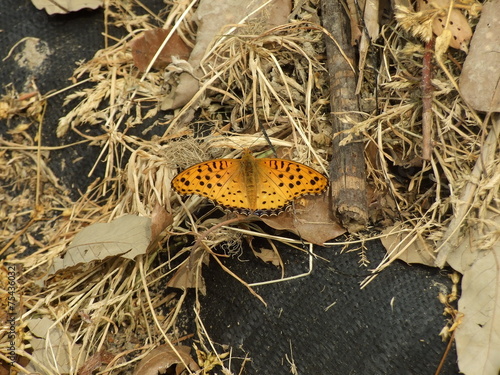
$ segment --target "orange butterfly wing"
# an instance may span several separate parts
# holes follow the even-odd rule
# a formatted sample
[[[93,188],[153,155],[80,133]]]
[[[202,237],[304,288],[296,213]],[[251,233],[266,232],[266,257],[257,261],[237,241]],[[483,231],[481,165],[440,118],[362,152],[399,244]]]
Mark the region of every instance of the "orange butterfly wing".
[[[177,175],[172,181],[172,186],[180,195],[189,195],[194,194],[206,197],[217,204],[225,208],[230,207],[239,208],[243,209],[249,205],[245,192],[241,191],[241,188],[244,183],[241,180],[241,159],[216,159],[209,161],[197,164],[185,170]]]
[[[285,210],[296,198],[310,194],[321,194],[328,186],[328,180],[324,175],[305,165],[288,160],[278,159],[255,159],[249,151],[245,151],[241,159],[218,159],[197,164],[178,174],[172,181],[172,186],[180,195],[188,195],[195,194],[206,197],[218,205],[225,209],[243,214],[266,215],[275,215]]]
[[[259,185],[259,190],[257,196],[257,206],[266,206],[269,202],[269,198],[273,199],[272,206],[285,207],[291,204],[293,200],[306,195],[318,195],[324,192],[328,186],[328,179],[322,174],[312,168],[297,162],[281,159],[256,159],[259,175],[263,177],[258,179],[266,182]]]

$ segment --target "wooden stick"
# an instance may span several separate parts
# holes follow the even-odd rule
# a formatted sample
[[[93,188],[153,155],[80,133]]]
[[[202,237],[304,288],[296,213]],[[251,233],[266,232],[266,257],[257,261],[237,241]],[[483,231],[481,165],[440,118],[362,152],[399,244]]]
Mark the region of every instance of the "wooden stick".
[[[330,165],[332,204],[334,213],[348,231],[355,232],[364,228],[368,220],[366,189],[366,176],[363,138],[358,135],[352,135],[352,140],[344,146],[339,145],[348,135],[344,132],[352,128],[352,124],[346,120],[345,115],[352,119],[359,121],[359,105],[356,93],[356,73],[352,67],[356,65],[354,61],[355,51],[351,43],[349,20],[341,1],[323,0],[321,5],[323,21],[323,26],[331,35],[326,37],[327,67],[329,72],[330,92],[331,122],[334,134],[332,158]]]

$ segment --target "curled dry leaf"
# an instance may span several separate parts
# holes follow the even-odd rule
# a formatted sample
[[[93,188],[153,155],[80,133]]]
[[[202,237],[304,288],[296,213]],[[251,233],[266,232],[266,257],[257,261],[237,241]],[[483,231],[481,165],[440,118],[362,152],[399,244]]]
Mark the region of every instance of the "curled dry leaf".
[[[183,290],[186,290],[190,288],[197,288],[202,295],[206,295],[206,288],[204,279],[202,276],[201,267],[196,266],[200,264],[199,257],[203,257],[200,263],[208,264],[209,258],[207,252],[196,251],[191,254],[189,259],[181,265],[167,283],[167,287],[175,288]]]
[[[164,344],[154,349],[144,358],[140,361],[134,372],[134,375],[156,375],[162,373],[166,373],[170,368],[170,373],[180,374],[187,366],[191,371],[196,371],[200,370],[199,366],[190,354],[191,348],[187,346],[175,346],[175,352],[170,345]],[[171,368],[175,366],[175,370]]]
[[[147,30],[139,35],[130,42],[134,64],[140,71],[144,72],[170,32],[171,28],[165,29],[161,29]],[[176,56],[180,59],[184,60],[188,59],[191,52],[191,47],[188,46],[176,32],[174,32],[159,54],[157,58],[153,64],[153,68],[160,69],[165,67],[172,62],[172,56]]]
[[[380,25],[379,21],[380,7],[380,2],[375,0],[369,0],[365,2],[365,7],[363,17],[366,29],[373,43],[377,40],[380,34]]]
[[[198,362],[203,368],[203,373],[207,373],[213,369],[217,366],[223,366],[221,359],[225,358],[230,354],[227,352],[219,355],[213,352],[207,352],[203,350],[198,349],[198,348],[195,344],[196,353]]]
[[[157,203],[154,208],[152,213],[151,220],[151,240],[153,241],[157,240],[161,233],[168,227],[173,224],[173,218],[171,213],[165,209],[162,205]],[[153,245],[153,242],[150,243]]]

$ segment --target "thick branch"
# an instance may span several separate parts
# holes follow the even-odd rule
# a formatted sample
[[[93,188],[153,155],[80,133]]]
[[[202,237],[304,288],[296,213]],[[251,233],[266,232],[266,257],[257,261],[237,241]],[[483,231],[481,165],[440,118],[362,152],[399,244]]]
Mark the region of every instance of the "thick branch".
[[[364,142],[360,136],[353,136],[353,140],[346,145],[340,147],[340,143],[346,136],[343,132],[350,129],[353,125],[346,120],[346,115],[352,120],[359,121],[359,105],[356,93],[356,75],[351,66],[357,66],[354,62],[355,51],[351,43],[349,23],[348,17],[340,1],[334,0],[322,0],[322,9],[323,25],[331,35],[338,45],[327,35],[326,40],[327,64],[330,81],[330,90],[331,122],[335,136],[333,144],[332,159],[330,165],[332,193],[332,204],[336,215],[347,229],[352,232],[363,228],[368,220],[366,190],[366,174],[364,158]]]

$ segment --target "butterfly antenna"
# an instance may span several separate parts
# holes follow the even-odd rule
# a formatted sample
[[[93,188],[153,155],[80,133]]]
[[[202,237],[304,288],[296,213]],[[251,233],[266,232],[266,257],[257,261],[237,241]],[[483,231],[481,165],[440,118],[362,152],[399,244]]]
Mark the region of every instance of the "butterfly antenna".
[[[273,144],[272,143],[268,135],[266,130],[263,126],[262,123],[259,122],[259,127],[263,135],[270,147],[273,152],[274,156],[277,158],[278,156]]]

